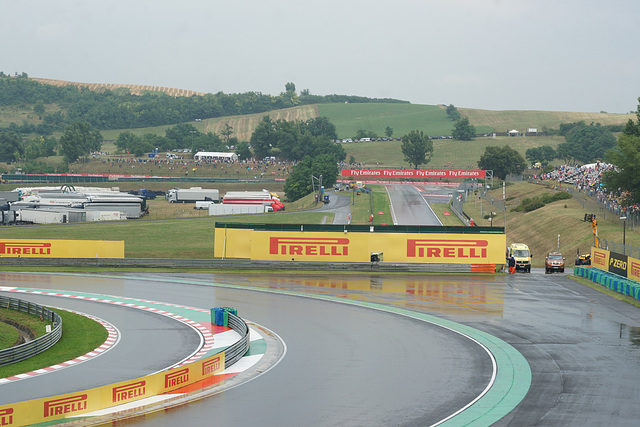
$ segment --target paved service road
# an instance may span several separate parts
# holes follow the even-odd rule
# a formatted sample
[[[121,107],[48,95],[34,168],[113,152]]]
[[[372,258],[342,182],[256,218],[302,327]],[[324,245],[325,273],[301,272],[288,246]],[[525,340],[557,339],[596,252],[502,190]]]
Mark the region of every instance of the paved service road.
[[[386,185],[390,200],[394,225],[434,225],[438,226],[442,224],[433,211],[421,193],[416,187],[406,184],[399,184],[397,185]]]
[[[437,415],[450,411],[461,388],[475,389],[479,385],[465,375],[486,375],[485,363],[461,341],[453,340],[423,323],[365,309],[290,296],[214,287],[216,283],[335,296],[350,301],[362,301],[412,309],[466,325],[504,339],[525,356],[532,370],[532,384],[522,403],[498,422],[496,426],[636,426],[640,417],[640,362],[640,310],[567,278],[568,274],[545,275],[539,268],[529,274],[501,275],[359,275],[299,274],[291,275],[252,273],[129,275],[116,287],[98,279],[105,293],[205,307],[221,304],[237,307],[240,315],[278,332],[289,348],[283,361],[263,376],[226,392],[145,420],[148,425],[195,425],[216,422],[243,425],[428,425]],[[174,283],[144,282],[140,277],[169,279]],[[454,373],[433,368],[455,365]],[[346,350],[339,356],[334,349],[341,346]],[[437,340],[437,348],[432,348],[431,336]]]

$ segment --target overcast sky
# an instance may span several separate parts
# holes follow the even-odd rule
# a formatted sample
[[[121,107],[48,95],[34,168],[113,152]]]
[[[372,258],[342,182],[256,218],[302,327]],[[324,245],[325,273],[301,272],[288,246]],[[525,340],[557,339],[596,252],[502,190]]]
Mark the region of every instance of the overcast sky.
[[[298,91],[308,88],[313,95],[340,94],[403,99],[418,104],[453,104],[458,107],[498,110],[539,110],[624,113],[636,110],[640,93],[640,1],[634,0],[324,0],[320,1],[288,0],[146,0],[142,1],[0,0],[0,70],[10,74],[26,72],[29,76],[89,83],[147,84],[200,91],[234,93],[253,91],[276,95],[284,91],[285,82],[294,82]]]

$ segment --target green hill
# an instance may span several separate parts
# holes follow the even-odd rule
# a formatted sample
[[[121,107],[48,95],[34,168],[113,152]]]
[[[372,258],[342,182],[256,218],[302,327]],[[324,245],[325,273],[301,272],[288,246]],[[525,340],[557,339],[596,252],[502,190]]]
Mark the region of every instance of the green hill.
[[[393,128],[393,136],[398,137],[416,129],[421,130],[430,136],[450,135],[454,122],[448,119],[444,107],[428,105],[381,103],[336,103],[326,104],[306,105],[256,114],[205,119],[191,123],[199,130],[205,132],[217,132],[228,122],[234,129],[239,140],[248,140],[263,115],[270,115],[273,120],[306,120],[313,117],[326,116],[335,125],[340,139],[352,138],[360,128],[375,133],[383,137],[387,126]],[[596,122],[603,124],[624,124],[630,119],[637,119],[633,114],[586,113],[514,110],[499,111],[458,108],[461,114],[468,117],[479,133],[503,132],[513,129],[524,131],[530,128],[545,129],[557,129],[561,123],[569,123],[583,120],[587,123]],[[120,132],[127,130],[139,135],[151,132],[162,135],[168,126],[159,126],[154,128],[125,129],[102,131],[106,140],[115,140]]]
[[[383,137],[387,126],[393,128],[393,136],[399,137],[417,129],[422,131],[431,136],[450,135],[454,124],[447,116],[445,110],[437,106],[412,104],[319,104],[317,107],[319,115],[328,117],[331,122],[335,124],[340,138],[353,138],[359,129],[375,132],[378,136]],[[479,132],[487,132],[492,131],[488,126],[479,125]]]

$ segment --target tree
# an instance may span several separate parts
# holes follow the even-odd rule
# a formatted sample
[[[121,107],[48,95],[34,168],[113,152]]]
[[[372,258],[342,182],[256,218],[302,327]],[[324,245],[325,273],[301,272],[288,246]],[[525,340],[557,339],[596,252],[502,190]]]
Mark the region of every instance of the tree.
[[[633,121],[632,119],[629,119],[625,126],[626,127],[622,130],[625,135],[629,135],[640,136],[640,126],[634,122]]]
[[[33,109],[35,113],[41,116],[46,112],[45,106],[43,101],[42,100],[38,100],[34,105]]]
[[[115,143],[118,152],[124,153],[128,153],[133,152],[134,148],[135,147],[142,142],[142,139],[129,131],[119,133],[118,138]]]
[[[138,143],[132,148],[131,153],[138,157],[140,157],[147,153],[151,152],[153,149],[152,145],[145,141],[139,138],[138,139]]]
[[[493,170],[494,175],[504,180],[508,174],[521,174],[527,166],[525,160],[520,153],[506,145],[502,147],[494,146],[488,146],[478,162],[479,168],[483,170]]]
[[[567,132],[565,136],[566,142],[571,145],[571,151],[575,159],[584,163],[589,163],[594,161],[603,159],[606,152],[616,146],[616,138],[611,132],[603,127],[599,124],[592,124],[588,126],[583,123],[581,123]]]
[[[385,134],[387,137],[391,137],[393,134],[393,128],[392,128],[389,126],[388,125],[385,129]]]
[[[100,150],[103,139],[102,135],[98,130],[94,129],[92,125],[86,122],[79,122],[66,126],[64,134],[60,138],[60,144],[62,153],[70,164],[82,156],[86,156],[92,152]]]
[[[294,83],[290,82],[285,84],[285,91],[287,92],[281,94],[281,97],[284,104],[287,107],[298,105],[300,101],[296,93],[296,88]]]
[[[285,183],[284,190],[288,201],[295,201],[313,192],[312,181],[312,176],[316,177],[323,176],[323,186],[328,187],[335,185],[338,174],[338,167],[334,157],[330,154],[326,154],[315,157],[308,156],[294,167],[291,172]]]
[[[372,131],[368,131],[364,129],[358,129],[355,136],[355,139],[361,140],[364,138],[371,138],[371,140],[378,138],[377,134],[376,133]]]
[[[181,123],[177,125],[166,129],[165,134],[167,139],[173,142],[174,147],[167,147],[170,148],[183,148],[192,145],[193,138],[200,133],[194,126],[188,123]]]
[[[221,133],[221,138],[224,143],[228,145],[232,135],[233,135],[234,131],[232,126],[228,123],[228,122],[224,124],[223,128],[220,133]]]
[[[309,132],[312,136],[325,136],[330,139],[334,140],[338,138],[336,128],[334,124],[326,117],[322,116],[322,117],[311,118],[304,122],[302,122],[300,127],[301,133]]]
[[[21,142],[21,138],[15,132],[3,130],[0,133],[0,161],[7,162],[14,162],[18,160],[22,155],[24,153],[24,149]]]
[[[275,123],[272,122],[269,115],[265,115],[260,123],[256,127],[250,139],[251,147],[255,155],[258,159],[262,159],[271,155],[271,151],[277,144],[277,136],[275,127]]]
[[[544,146],[540,147],[536,147],[532,148],[526,150],[525,155],[526,159],[532,164],[539,162],[544,166],[554,159],[555,159],[557,155],[555,150],[550,146]]]
[[[416,171],[421,164],[428,164],[433,153],[433,143],[422,131],[412,130],[409,134],[402,137],[401,149],[404,156],[404,160],[409,163],[410,167],[414,166]]]
[[[463,117],[456,121],[452,133],[453,139],[460,140],[469,141],[474,139],[476,135],[476,131],[474,126],[470,124],[468,117]]]
[[[446,113],[449,119],[453,121],[458,121],[461,117],[461,115],[457,109],[453,104],[450,104],[446,109]]]
[[[636,204],[640,203],[640,174],[638,174],[638,166],[640,163],[640,104],[636,112],[637,119],[637,123],[630,119],[626,125],[617,141],[617,146],[606,153],[606,160],[616,166],[614,170],[606,172],[603,177],[603,182],[607,189],[621,195],[624,202],[628,205]]]
[[[236,154],[238,155],[238,159],[241,160],[247,160],[251,158],[252,154],[248,143],[243,141],[243,142],[238,143],[236,147]]]

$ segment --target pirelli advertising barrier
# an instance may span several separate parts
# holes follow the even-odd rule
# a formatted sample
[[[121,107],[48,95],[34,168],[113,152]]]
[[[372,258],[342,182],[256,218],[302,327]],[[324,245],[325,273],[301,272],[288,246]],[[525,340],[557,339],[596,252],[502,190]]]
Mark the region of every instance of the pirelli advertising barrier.
[[[55,420],[72,417],[176,390],[187,385],[212,376],[223,371],[225,364],[224,352],[215,355],[197,362],[145,377],[75,393],[5,405],[0,406],[0,426],[20,426],[41,423],[45,423]]]
[[[279,231],[227,228],[216,225],[214,256],[224,258],[242,258],[256,260],[291,261],[369,262],[372,253],[382,253],[384,262],[414,263],[500,264],[504,264],[505,260],[504,253],[506,245],[506,238],[504,234],[472,234],[381,232],[349,232]]]
[[[640,260],[600,248],[592,247],[591,250],[592,267],[593,266],[640,283]]]
[[[30,257],[53,258],[124,258],[124,241],[80,240],[59,240],[49,239],[45,240],[23,239],[0,239],[0,257]]]

